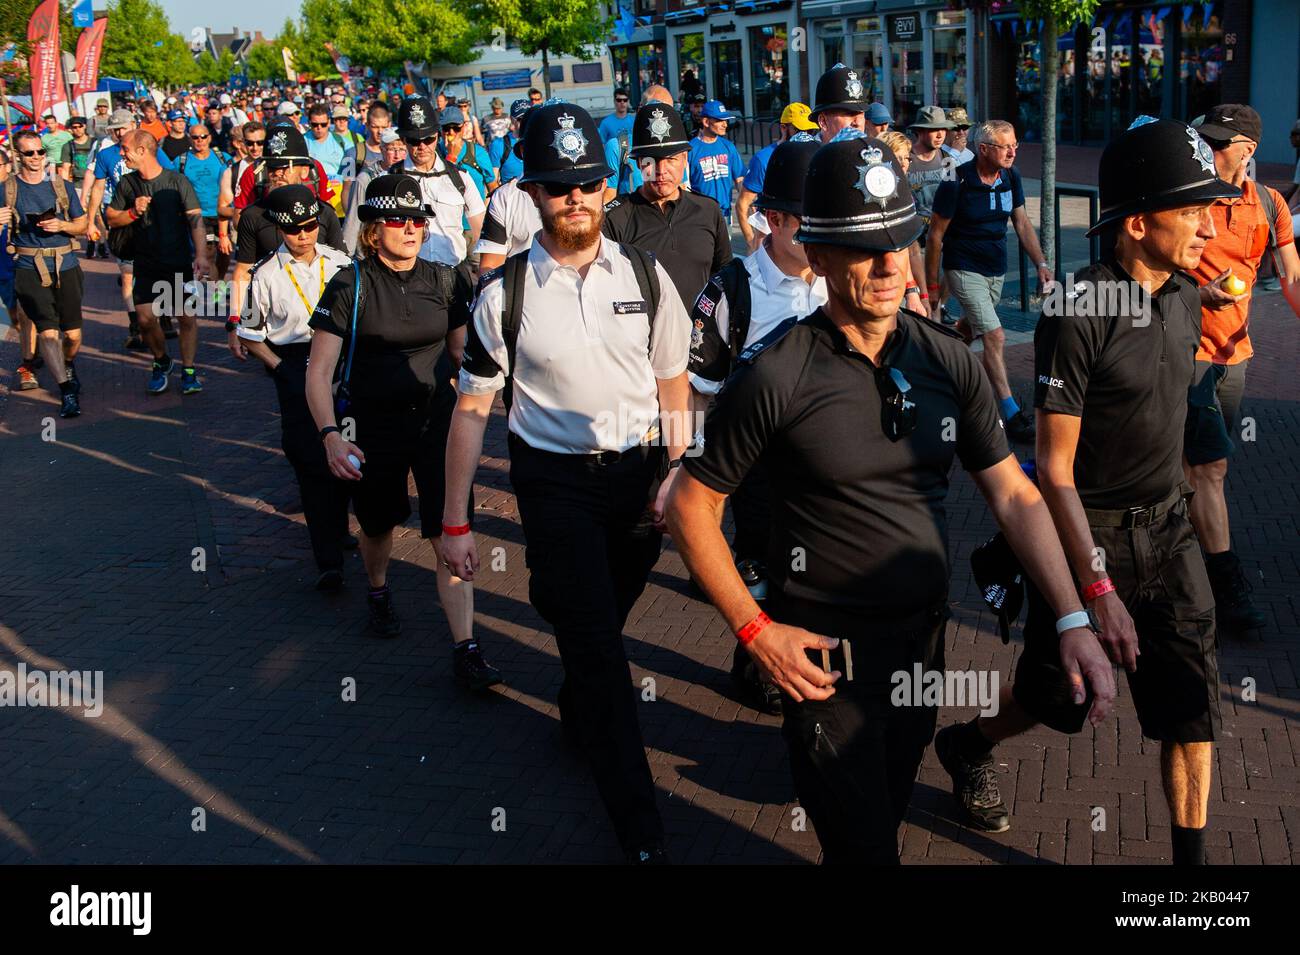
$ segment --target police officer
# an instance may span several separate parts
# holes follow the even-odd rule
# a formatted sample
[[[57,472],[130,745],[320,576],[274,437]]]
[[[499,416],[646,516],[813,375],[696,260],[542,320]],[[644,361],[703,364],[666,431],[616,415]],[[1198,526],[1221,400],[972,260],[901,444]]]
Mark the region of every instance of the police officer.
[[[865,127],[865,113],[872,105],[866,96],[859,72],[841,63],[837,63],[820,77],[816,85],[814,105],[809,118],[819,126],[822,143],[828,143],[842,129],[849,127],[862,131]]]
[[[1125,666],[1143,735],[1161,743],[1161,776],[1170,813],[1174,864],[1203,864],[1207,804],[1211,786],[1212,744],[1220,729],[1214,600],[1204,563],[1188,516],[1182,466],[1184,422],[1201,329],[1201,309],[1195,271],[1207,242],[1216,235],[1209,204],[1240,192],[1217,177],[1212,153],[1191,127],[1169,119],[1131,128],[1105,147],[1099,169],[1101,215],[1092,232],[1110,232],[1114,248],[1108,259],[1076,275],[1068,309],[1046,308],[1035,331],[1037,475],[1083,597],[1100,627],[1102,642],[1113,663]],[[1040,722],[1067,734],[1081,729],[1086,707],[1076,692],[1073,704],[1043,597],[1031,586],[1024,651],[996,716],[945,729],[935,747],[973,826],[1006,828],[1006,813],[996,792],[982,792],[980,767],[991,768],[993,745]]]
[[[686,446],[689,322],[665,267],[635,247],[612,242],[601,233],[603,183],[609,174],[596,125],[583,108],[565,102],[536,107],[524,131],[522,186],[537,205],[544,226],[532,246],[483,279],[459,383],[460,394],[448,446],[447,498],[441,552],[455,573],[471,580],[479,562],[465,507],[494,398],[510,376],[513,395],[508,414],[511,483],[516,491],[531,575],[529,599],[554,630],[565,673],[559,704],[565,732],[585,753],[622,848],[633,863],[664,862],[662,827],[636,712],[635,696],[622,643],[622,628],[659,555],[661,506]]]
[[[688,458],[668,503],[668,524],[686,564],[742,643],[783,691],[784,734],[799,799],[815,826],[827,862],[897,863],[896,832],[906,810],[916,771],[936,723],[933,705],[890,705],[899,672],[943,670],[949,572],[944,505],[954,453],[972,475],[1030,574],[1042,581],[1065,631],[1065,653],[1113,696],[1113,677],[1073,587],[1049,514],[1007,447],[987,377],[957,336],[901,308],[907,248],[922,228],[901,165],[882,141],[863,137],[838,140],[819,149],[810,163],[799,233],[814,272],[826,279],[828,303],[801,322],[787,321],[746,350],[706,421],[703,453]],[[761,612],[731,563],[719,526],[722,505],[762,456],[772,483],[771,583],[765,612]]]
[[[331,475],[306,399],[306,374],[313,332],[308,324],[317,301],[336,272],[351,262],[347,256],[319,241],[321,208],[328,208],[307,186],[295,184],[274,189],[265,200],[265,216],[277,225],[282,239],[277,249],[252,269],[248,308],[240,318],[227,321],[227,330],[236,332],[235,355],[244,361],[249,353],[261,361],[275,383],[282,427],[281,446],[295,473],[301,493],[304,514],[318,570],[317,590],[336,591],[343,585],[343,549],[348,536],[348,485]]]
[[[827,301],[825,280],[812,272],[802,245],[794,240],[799,227],[807,168],[820,143],[807,133],[796,133],[794,139],[780,144],[769,159],[761,192],[756,196],[756,206],[765,219],[766,232],[756,251],[745,259],[736,258],[711,278],[697,299],[692,312],[692,345],[689,369],[694,405],[702,407],[716,394],[733,369],[738,355],[788,318],[804,318]],[[765,599],[767,588],[766,567],[770,506],[768,485],[761,462],[750,471],[731,498],[735,529],[733,547],[738,571],[755,600]],[[757,666],[739,643],[733,659],[732,680],[744,700],[766,713],[780,712],[779,690],[762,679]]]
[[[390,174],[373,179],[366,189],[356,263],[336,273],[317,304],[309,325],[314,329],[307,381],[307,397],[332,474],[353,484],[352,503],[361,531],[361,551],[369,583],[369,634],[392,638],[402,631],[387,578],[395,529],[409,518],[408,478],[413,475],[418,493],[422,536],[436,542],[443,533],[445,454],[455,395],[452,378],[463,354],[471,291],[460,270],[420,257],[432,209],[421,201],[419,182],[410,176]],[[453,676],[460,685],[477,692],[502,682],[501,672],[487,663],[473,632],[473,586],[442,561],[437,573],[437,589],[453,640]],[[455,507],[466,513],[472,505],[469,488]],[[350,435],[341,430],[351,418]],[[337,390],[332,389],[339,368]]]
[[[618,243],[631,244],[652,253],[671,277],[685,307],[689,309],[710,276],[732,260],[729,232],[717,202],[681,188],[682,176],[690,146],[681,118],[672,108],[655,102],[641,107],[635,116],[631,153],[642,172],[643,183],[639,189],[605,205],[604,235]]]
[[[468,174],[454,164],[448,164],[437,151],[440,135],[439,116],[432,103],[423,96],[413,96],[403,101],[399,110],[397,127],[407,146],[408,155],[400,166],[389,170],[411,176],[419,181],[424,202],[434,209],[435,216],[429,221],[421,258],[458,267],[466,262],[468,251],[478,240],[486,207],[484,200]]]

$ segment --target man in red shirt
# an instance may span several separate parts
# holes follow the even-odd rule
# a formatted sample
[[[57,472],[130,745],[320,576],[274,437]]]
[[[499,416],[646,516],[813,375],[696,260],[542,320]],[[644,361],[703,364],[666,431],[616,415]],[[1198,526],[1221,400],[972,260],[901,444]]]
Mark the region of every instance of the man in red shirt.
[[[1253,350],[1249,335],[1250,300],[1263,257],[1274,253],[1285,296],[1294,311],[1300,316],[1300,259],[1295,248],[1292,218],[1280,193],[1246,178],[1247,163],[1255,153],[1263,128],[1257,111],[1242,104],[1223,104],[1209,111],[1197,129],[1213,153],[1213,162],[1219,177],[1242,190],[1240,198],[1218,200],[1210,207],[1216,233],[1206,246],[1195,274],[1201,285],[1202,315],[1201,343],[1196,358],[1196,380],[1190,392],[1184,448],[1188,478],[1196,493],[1190,500],[1189,515],[1204,549],[1220,628],[1235,632],[1259,630],[1268,620],[1250,599],[1251,587],[1232,548],[1224,487],[1248,366]],[[1260,194],[1263,189],[1271,196],[1276,250],[1271,250],[1269,215]]]
[[[268,190],[265,171],[263,163],[255,161],[245,167],[235,187],[233,205],[237,211],[241,211],[250,204],[264,197]],[[335,194],[329,184],[328,177],[320,163],[313,159],[314,177],[310,176],[304,179],[303,183],[313,188],[322,201],[330,202]],[[270,140],[276,135],[276,119],[265,130],[268,140],[266,149],[268,155],[272,152]]]

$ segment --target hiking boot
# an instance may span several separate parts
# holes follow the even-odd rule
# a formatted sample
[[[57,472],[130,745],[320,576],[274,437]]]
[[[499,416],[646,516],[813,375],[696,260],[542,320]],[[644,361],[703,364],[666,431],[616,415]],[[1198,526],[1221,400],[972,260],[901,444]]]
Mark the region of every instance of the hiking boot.
[[[1035,439],[1035,426],[1032,418],[1022,409],[1005,422],[1005,431],[1009,440],[1020,443],[1033,443]]]
[[[737,642],[733,655],[733,665],[731,673],[731,680],[740,702],[753,709],[769,715],[779,715],[781,711],[781,696],[779,688],[764,680],[760,669],[743,645]]]
[[[81,389],[81,385],[80,380],[76,372],[74,362],[69,360],[65,362],[66,372],[65,382],[72,385],[74,390],[79,394]]]
[[[473,639],[462,646],[458,646],[453,649],[453,676],[457,684],[473,691],[479,691],[503,682],[503,677],[500,671],[484,659],[481,649]]]
[[[1267,625],[1267,616],[1255,606],[1251,598],[1253,587],[1247,579],[1236,555],[1230,551],[1222,554],[1209,555],[1206,560],[1207,570],[1215,600],[1217,624],[1222,630],[1235,632],[1258,630]]]
[[[32,368],[29,363],[24,362],[18,365],[17,370],[18,390],[23,391],[32,390],[38,388],[39,384]]]
[[[367,598],[369,617],[367,632],[372,636],[383,638],[395,637],[401,633],[401,624],[393,603],[391,592],[386,589],[379,594],[369,594]]]
[[[78,417],[81,413],[78,394],[75,390],[70,389],[61,393],[61,398],[60,417],[65,418]]]
[[[147,390],[149,394],[160,394],[166,391],[169,383],[169,376],[175,368],[175,360],[169,356],[165,356],[165,363],[155,359],[152,364],[151,374],[147,384]]]
[[[953,796],[958,805],[960,821],[969,827],[983,832],[998,833],[1010,829],[1008,814],[997,785],[993,760],[991,754],[978,761],[970,761],[959,752],[956,743],[956,734],[961,727],[955,724],[940,730],[935,737],[935,750],[941,764],[951,777],[953,785]]]

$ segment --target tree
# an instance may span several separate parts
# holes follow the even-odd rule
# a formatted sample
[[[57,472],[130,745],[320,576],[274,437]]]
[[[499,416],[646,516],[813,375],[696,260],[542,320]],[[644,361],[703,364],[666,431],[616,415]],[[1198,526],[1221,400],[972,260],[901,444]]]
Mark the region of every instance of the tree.
[[[110,0],[108,9],[109,25],[105,35],[100,71],[101,75],[141,79],[154,87],[191,82],[197,77],[198,71],[186,41],[173,32],[162,8],[152,0]]]
[[[280,45],[276,42],[256,43],[249,48],[245,58],[245,62],[250,79],[260,81],[279,80],[284,78],[284,68]]]
[[[295,46],[291,46],[297,72],[315,78],[334,74],[336,70],[332,58],[325,47],[325,43],[335,43],[342,23],[346,16],[345,5],[337,0],[303,0],[300,13]]]
[[[206,51],[200,55],[196,63],[198,78],[201,82],[217,85],[226,85],[237,70],[233,54],[229,48],[221,51],[220,56],[215,59]]]
[[[481,0],[480,20],[486,25],[503,28],[508,38],[514,41],[525,55],[541,54],[543,83],[546,96],[550,97],[549,59],[551,55],[574,56],[584,60],[593,59],[611,30],[612,21],[604,15],[598,0]]]
[[[334,41],[339,51],[356,64],[368,66],[381,73],[400,73],[406,60],[418,63],[467,63],[480,56],[473,46],[487,38],[487,34],[474,20],[465,7],[445,3],[441,0],[349,0],[344,4],[332,3],[328,0],[305,0],[304,11],[309,3],[331,5],[340,16]]]
[[[1042,115],[1042,154],[1040,220],[1041,241],[1045,257],[1054,272],[1060,268],[1055,260],[1056,214],[1057,98],[1059,63],[1058,40],[1062,32],[1073,30],[1078,24],[1091,22],[1100,0],[1019,0],[1019,6],[1027,20],[1041,19],[1040,40],[1040,73],[1043,102]]]

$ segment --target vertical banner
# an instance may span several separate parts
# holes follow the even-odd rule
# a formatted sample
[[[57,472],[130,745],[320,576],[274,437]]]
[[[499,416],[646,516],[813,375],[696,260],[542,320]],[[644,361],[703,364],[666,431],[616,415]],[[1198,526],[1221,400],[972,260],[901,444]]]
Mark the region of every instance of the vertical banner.
[[[29,62],[34,116],[38,119],[57,104],[66,102],[67,98],[63,80],[63,70],[60,53],[59,26],[59,0],[45,0],[35,10],[29,22],[27,37],[33,49]]]
[[[291,82],[297,82],[297,77],[294,68],[292,52],[285,46],[282,50],[283,62],[287,79]]]
[[[93,26],[93,0],[76,0],[72,12],[73,26],[80,28],[88,28]]]
[[[108,19],[104,17],[94,21],[92,28],[83,31],[78,39],[76,54],[78,82],[73,91],[74,99],[95,90],[98,83],[99,66]]]

